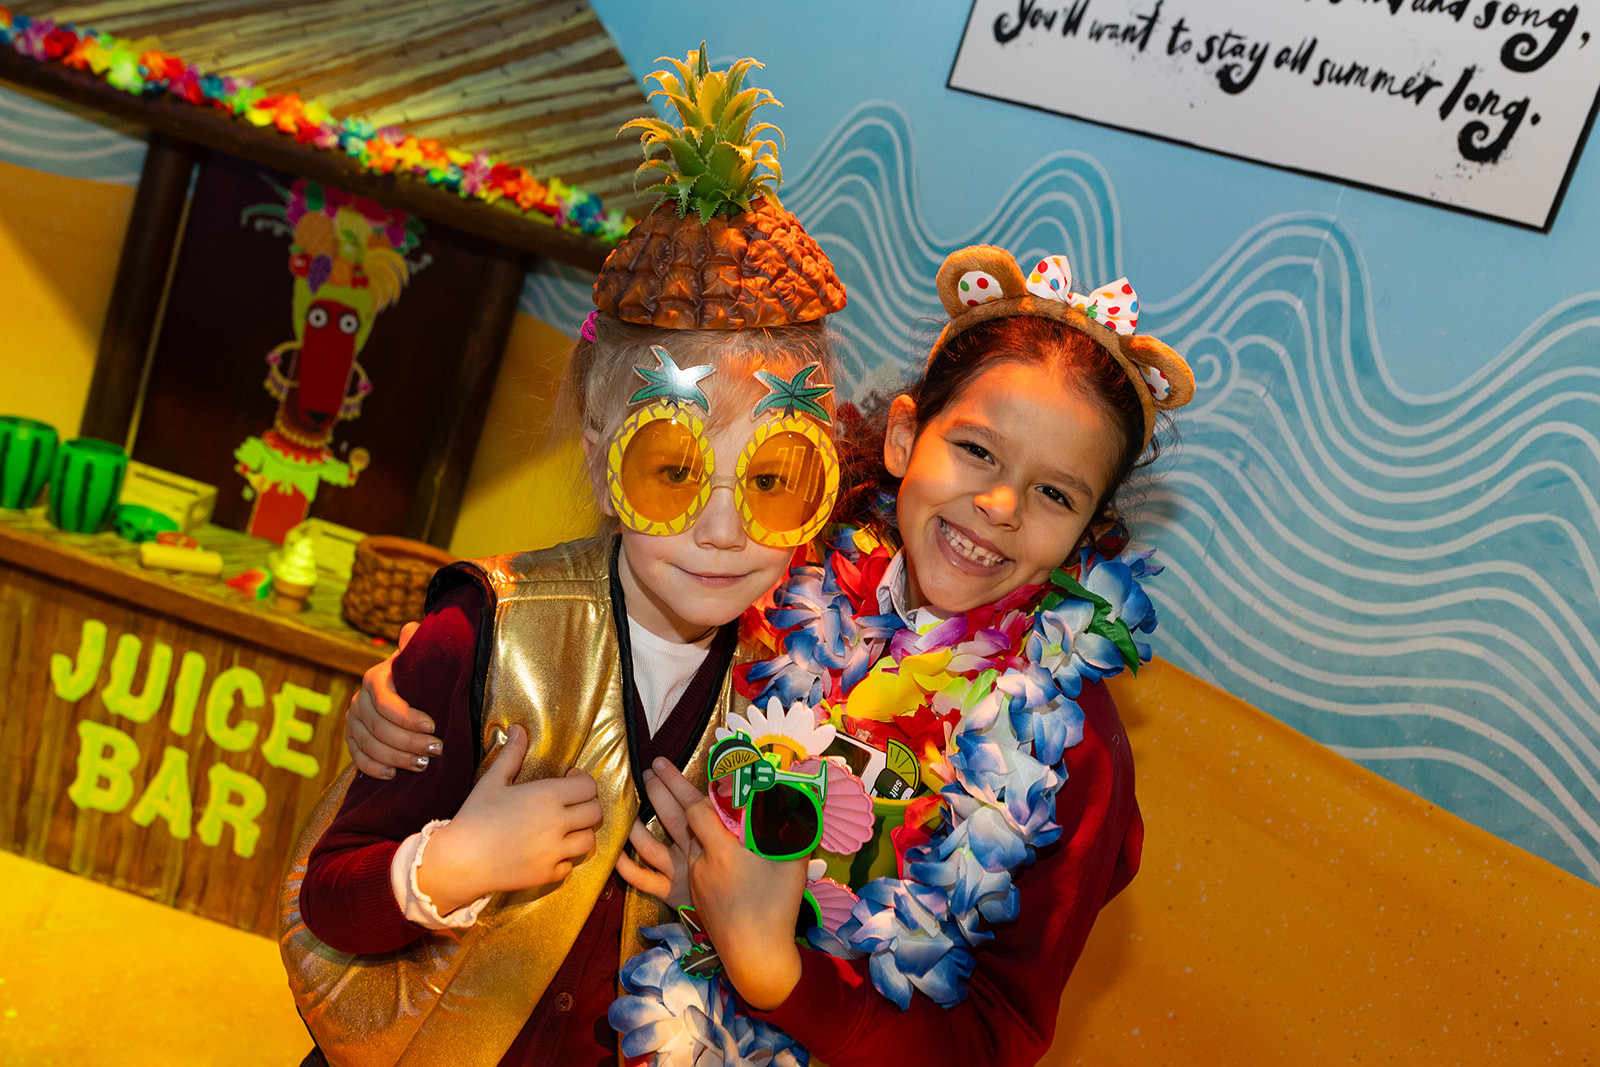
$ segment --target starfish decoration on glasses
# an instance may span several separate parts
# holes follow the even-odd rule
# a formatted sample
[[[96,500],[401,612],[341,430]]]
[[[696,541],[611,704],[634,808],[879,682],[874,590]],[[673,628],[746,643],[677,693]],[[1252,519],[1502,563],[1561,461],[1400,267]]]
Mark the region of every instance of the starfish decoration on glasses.
[[[808,363],[791,378],[786,380],[779,375],[765,370],[754,371],[755,377],[768,387],[769,393],[755,406],[751,417],[759,416],[764,410],[773,410],[787,416],[793,416],[797,410],[811,415],[825,424],[831,424],[831,417],[823,406],[816,402],[833,391],[832,385],[810,386],[806,384],[810,377],[821,368],[819,363]]]
[[[657,399],[673,404],[692,403],[710,414],[710,401],[697,383],[714,372],[715,368],[706,364],[681,369],[666,349],[659,345],[652,345],[651,349],[658,361],[658,368],[634,367],[635,372],[648,383],[630,397],[629,403],[634,404]]]

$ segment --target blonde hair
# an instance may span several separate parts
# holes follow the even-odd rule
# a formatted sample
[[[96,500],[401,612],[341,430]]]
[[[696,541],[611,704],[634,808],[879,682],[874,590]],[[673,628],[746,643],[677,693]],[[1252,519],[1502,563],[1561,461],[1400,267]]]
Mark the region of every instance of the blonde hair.
[[[644,384],[634,368],[658,366],[651,346],[666,348],[680,368],[706,364],[715,367],[722,381],[751,379],[754,371],[764,368],[787,378],[809,363],[819,363],[821,371],[809,380],[810,385],[831,384],[836,380],[836,359],[824,321],[737,330],[684,330],[632,324],[604,312],[595,317],[595,341],[578,340],[573,348],[557,409],[563,421],[571,421],[558,429],[578,433],[599,447],[589,447],[584,471],[598,503],[604,481],[607,443],[629,415],[628,398]],[[709,414],[708,427],[716,427],[740,411],[723,407]]]

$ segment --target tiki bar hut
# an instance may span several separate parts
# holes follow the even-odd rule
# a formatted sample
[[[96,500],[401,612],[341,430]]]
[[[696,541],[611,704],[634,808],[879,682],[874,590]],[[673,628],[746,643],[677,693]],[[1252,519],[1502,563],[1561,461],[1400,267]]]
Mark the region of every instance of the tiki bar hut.
[[[639,142],[615,136],[621,124],[651,112],[639,84],[585,0],[322,0],[290,4],[224,0],[19,1],[0,9],[0,83],[150,131],[79,430],[94,456],[0,513],[0,631],[15,638],[0,674],[10,766],[0,793],[0,847],[248,931],[275,933],[280,875],[295,830],[343,760],[342,712],[365,669],[384,655],[449,543],[529,267],[541,258],[593,272],[644,209],[633,188]],[[121,489],[96,513],[97,475],[118,465]]]

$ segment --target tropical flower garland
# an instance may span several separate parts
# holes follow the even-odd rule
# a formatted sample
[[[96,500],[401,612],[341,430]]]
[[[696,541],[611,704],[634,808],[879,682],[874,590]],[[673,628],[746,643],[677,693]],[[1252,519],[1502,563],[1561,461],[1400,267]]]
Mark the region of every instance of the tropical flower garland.
[[[812,945],[842,958],[870,956],[869,971],[877,991],[905,1010],[915,988],[946,1008],[964,999],[976,949],[992,937],[985,925],[1015,919],[1020,904],[1013,877],[1062,833],[1054,819],[1056,795],[1065,783],[1064,751],[1083,740],[1083,714],[1075,699],[1083,686],[1149,660],[1150,647],[1133,636],[1156,628],[1156,613],[1138,580],[1160,572],[1145,553],[1126,552],[1112,561],[1085,550],[1074,568],[1058,570],[1046,587],[1025,587],[997,603],[948,619],[921,636],[905,628],[898,616],[876,614],[875,590],[889,562],[889,552],[847,529],[836,536],[821,564],[795,567],[766,612],[780,654],[739,672],[740,693],[756,702],[803,700],[859,737],[897,737],[929,755],[930,771],[944,782],[938,793],[909,806],[905,825],[892,831],[900,878],[880,878],[863,887],[848,919],[834,931],[813,929]],[[609,1013],[627,1054],[658,1066],[718,1061],[695,1058],[718,1047],[729,1066],[762,1063],[761,1034],[748,1030],[743,1041],[718,1041],[733,1028],[705,1029],[729,994],[712,979],[694,989],[661,980],[689,942],[670,926],[646,932],[663,943],[634,958],[621,974],[625,993]],[[785,1038],[783,1054],[807,1063],[805,1049]]]
[[[12,13],[0,6],[0,45],[41,62],[94,73],[116,88],[136,96],[167,95],[195,105],[210,106],[258,127],[272,126],[304,145],[346,153],[372,173],[403,173],[462,196],[492,203],[505,199],[527,215],[614,245],[626,235],[636,221],[621,213],[605,211],[599,198],[554,178],[545,184],[521,168],[494,160],[485,152],[471,154],[441,145],[436,139],[411,136],[395,126],[379,128],[359,118],[336,119],[320,101],[305,101],[293,93],[268,95],[248,78],[205,73],[177,57],[96,30]]]
[[[717,977],[695,978],[685,973],[676,961],[693,946],[690,936],[680,924],[673,923],[642,930],[641,934],[662,944],[633,957],[621,969],[619,979],[631,995],[614,1002],[610,1014],[612,1025],[622,1033],[618,1047],[630,1061],[650,1055],[652,1063],[692,1065],[698,1067],[720,1064],[744,1067],[802,1067],[810,1061],[806,1050],[781,1031],[738,1011],[736,1000]]]

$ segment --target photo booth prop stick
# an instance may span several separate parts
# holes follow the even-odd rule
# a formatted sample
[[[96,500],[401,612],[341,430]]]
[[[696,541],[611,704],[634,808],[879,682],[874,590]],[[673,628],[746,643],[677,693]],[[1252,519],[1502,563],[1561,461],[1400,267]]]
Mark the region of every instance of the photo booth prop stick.
[[[707,757],[708,781],[715,783],[727,778],[732,782],[732,808],[742,812],[743,838],[746,848],[771,860],[784,861],[811,854],[823,837],[823,815],[828,783],[825,767],[811,773],[801,774],[779,769],[779,756],[756,749],[749,734],[739,731],[716,742]]]

